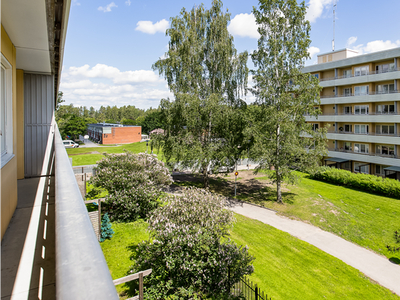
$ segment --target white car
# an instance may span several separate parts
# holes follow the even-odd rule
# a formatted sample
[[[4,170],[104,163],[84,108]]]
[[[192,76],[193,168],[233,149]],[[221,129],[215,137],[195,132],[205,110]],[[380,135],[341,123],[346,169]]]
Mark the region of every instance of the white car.
[[[65,148],[75,148],[79,147],[79,144],[78,144],[71,140],[63,140],[63,145],[64,143]]]

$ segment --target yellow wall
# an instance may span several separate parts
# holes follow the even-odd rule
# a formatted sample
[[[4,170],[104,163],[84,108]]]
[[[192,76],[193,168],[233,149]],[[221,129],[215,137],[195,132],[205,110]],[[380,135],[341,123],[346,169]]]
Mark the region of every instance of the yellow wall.
[[[24,74],[23,70],[16,70],[16,80],[17,84],[16,86],[17,92],[16,90],[17,114],[17,150],[18,148],[17,157],[17,168],[18,166],[17,173],[18,179],[23,179],[24,177],[24,119],[24,84],[23,77],[24,79]]]
[[[13,106],[12,104],[13,116],[13,151],[15,155],[1,170],[1,238],[3,238],[5,232],[15,210],[17,203],[17,157],[18,153],[17,142],[17,125],[16,84],[16,50],[10,39],[2,26],[1,27],[1,52],[10,63],[12,66],[12,98]]]

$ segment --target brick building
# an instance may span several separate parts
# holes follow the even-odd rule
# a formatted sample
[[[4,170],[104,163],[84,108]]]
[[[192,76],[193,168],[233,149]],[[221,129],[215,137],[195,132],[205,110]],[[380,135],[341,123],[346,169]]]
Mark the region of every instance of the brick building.
[[[91,139],[102,144],[126,144],[141,141],[141,126],[128,126],[117,124],[102,123],[100,124],[88,124],[88,134]]]

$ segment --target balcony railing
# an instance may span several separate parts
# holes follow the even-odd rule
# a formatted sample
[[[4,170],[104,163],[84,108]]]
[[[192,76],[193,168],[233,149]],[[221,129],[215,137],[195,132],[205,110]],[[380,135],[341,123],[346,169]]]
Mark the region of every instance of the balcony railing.
[[[331,134],[347,134],[354,135],[373,136],[390,137],[400,137],[400,134],[388,134],[372,132],[364,133],[357,133],[353,132],[337,131],[338,132],[333,131],[329,131],[326,133]]]
[[[336,113],[325,113],[318,115],[321,116],[326,116],[343,115],[350,115],[363,116],[380,115],[399,115],[399,113],[393,112],[386,112],[388,113],[380,112],[368,112],[367,114],[353,113],[355,112],[347,113],[340,112]]]
[[[55,256],[56,254],[56,299],[69,299],[73,300],[80,299],[119,299],[105,259],[89,218],[88,213],[80,192],[68,157],[56,124],[54,122],[53,129],[55,131],[54,138],[55,160],[55,211],[56,227],[55,231],[56,243]]]
[[[387,73],[398,71],[400,70],[400,68],[393,68],[390,70],[388,70],[384,72],[382,71],[371,71],[364,73],[366,74],[358,75],[353,75],[355,74],[347,75],[337,76],[335,77],[321,78],[320,81],[324,81],[340,79],[347,78],[360,77],[370,75],[382,74]]]
[[[381,95],[394,94],[400,93],[400,90],[394,90],[386,92],[371,91],[367,93],[362,94],[360,93],[354,94],[356,93],[351,93],[332,95],[326,95],[320,96],[321,99],[328,98],[348,97],[361,96]]]
[[[359,154],[363,155],[379,157],[390,158],[400,158],[399,155],[391,154],[386,155],[384,154],[370,153],[356,152],[351,149],[351,150],[343,148],[344,147],[338,147],[334,148],[328,148],[328,151],[342,152],[355,154]]]

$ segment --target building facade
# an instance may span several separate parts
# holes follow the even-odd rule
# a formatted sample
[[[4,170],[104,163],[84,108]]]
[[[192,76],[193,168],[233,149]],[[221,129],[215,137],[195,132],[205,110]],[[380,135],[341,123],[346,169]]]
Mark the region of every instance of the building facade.
[[[312,123],[315,128],[327,127],[328,155],[325,159],[325,164],[354,172],[358,172],[393,178],[400,179],[400,95],[399,91],[400,79],[400,48],[362,55],[358,55],[352,50],[346,49],[318,55],[318,64],[306,67],[302,70],[319,78],[322,89],[320,96],[321,100],[320,108],[322,112],[317,118],[306,116],[306,121]]]
[[[140,142],[142,137],[141,134],[141,126],[132,126],[128,125],[126,126],[119,124],[115,124],[104,123],[100,124],[88,124],[88,134],[91,139],[102,144],[125,144],[137,142]]]

